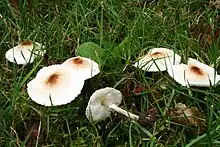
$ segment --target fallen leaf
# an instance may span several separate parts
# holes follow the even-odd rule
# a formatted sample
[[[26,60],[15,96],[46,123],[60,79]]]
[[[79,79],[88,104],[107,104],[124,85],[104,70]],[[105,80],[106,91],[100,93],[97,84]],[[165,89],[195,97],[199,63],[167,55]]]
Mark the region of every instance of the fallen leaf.
[[[214,36],[212,35],[212,31],[210,27],[207,32],[208,32],[207,36],[207,40],[208,44],[212,44],[212,40],[213,40],[215,44],[216,44],[220,34],[220,29],[217,29],[214,34]]]
[[[131,96],[130,92],[130,88],[128,84],[124,85],[123,89],[123,93],[124,97],[130,97]]]
[[[138,120],[141,124],[150,125],[154,125],[154,123],[155,123],[157,119],[156,118],[157,111],[156,108],[152,107],[154,108],[150,108],[148,111],[140,113],[139,118],[139,120]]]
[[[24,131],[24,136],[25,138],[28,137],[29,134],[29,138],[26,145],[28,147],[32,147],[34,142],[37,138],[40,133],[39,130],[40,132],[39,126],[40,128],[40,123],[37,121],[28,121],[26,125],[25,132]]]
[[[133,92],[135,95],[141,93],[145,90],[146,90],[146,86],[145,88],[143,85],[140,85],[136,86]]]

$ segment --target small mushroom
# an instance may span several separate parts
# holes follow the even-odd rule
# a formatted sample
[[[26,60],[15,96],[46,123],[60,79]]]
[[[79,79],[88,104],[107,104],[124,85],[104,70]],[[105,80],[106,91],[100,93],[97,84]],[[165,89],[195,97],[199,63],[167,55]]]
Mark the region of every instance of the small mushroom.
[[[64,65],[70,67],[75,70],[79,72],[84,78],[85,80],[93,77],[99,73],[100,72],[98,64],[94,61],[88,58],[77,56],[78,57],[74,57],[66,60],[62,65]]]
[[[198,127],[199,127],[199,132],[203,132],[205,128],[204,124],[206,120],[201,117],[201,113],[198,109],[197,107],[187,107],[185,104],[181,103],[177,103],[175,106],[175,108],[171,108],[169,109],[167,114],[170,118],[173,121],[177,123]]]
[[[132,119],[133,120],[138,121],[140,117],[127,111],[117,106],[121,104],[122,96],[121,92],[113,88],[108,87],[101,89],[100,89],[94,92],[90,98],[88,105],[86,109],[86,117],[91,121],[100,121],[105,119],[110,116],[110,115],[112,111],[113,110],[126,116]],[[146,119],[150,119],[148,117],[142,114],[142,120],[143,118],[146,122]]]
[[[154,49],[150,49],[149,52],[138,61],[134,64],[134,66],[140,68],[149,72],[165,71],[170,68],[172,68],[172,65],[178,65],[180,63],[181,59],[182,58],[171,50],[166,48],[152,48]]]
[[[37,42],[33,43],[32,41],[23,41],[18,45],[10,49],[6,52],[5,56],[7,60],[14,63],[21,64],[33,63],[36,56],[38,55],[43,56],[45,52],[46,51],[41,51],[40,49],[44,47],[39,43]]]
[[[84,82],[83,78],[76,72],[70,68],[65,66],[59,65],[52,65],[47,67],[43,67],[37,74],[35,78],[27,84],[27,91],[31,99],[37,103],[42,105],[49,106],[53,106],[66,104],[70,102],[76,98],[81,92],[82,87],[83,89]]]
[[[218,75],[214,68],[202,63],[197,60],[190,58],[189,57],[188,64],[189,65],[184,64],[176,65],[174,65],[172,69],[168,70],[169,75],[177,82],[183,86],[195,86],[204,87],[208,87],[211,85],[216,85],[217,83],[220,79],[220,75]]]

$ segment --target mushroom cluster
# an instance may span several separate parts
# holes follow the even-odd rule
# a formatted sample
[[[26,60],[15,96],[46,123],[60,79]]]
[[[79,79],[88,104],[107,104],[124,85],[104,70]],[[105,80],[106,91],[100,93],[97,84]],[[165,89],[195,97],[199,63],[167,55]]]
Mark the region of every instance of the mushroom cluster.
[[[177,82],[183,86],[195,86],[204,87],[208,87],[211,85],[213,86],[217,84],[220,79],[220,75],[218,75],[214,68],[211,67],[196,60],[191,58],[189,58],[187,66],[186,64],[184,64],[174,65],[172,69],[168,70],[169,75],[177,81]]]
[[[143,70],[150,72],[167,71],[170,76],[180,84],[183,86],[194,86],[207,87],[211,85],[216,85],[220,80],[220,75],[218,75],[214,68],[213,68],[194,59],[189,58],[188,65],[181,63],[181,57],[177,54],[171,50],[166,48],[154,48],[150,49],[148,53],[142,57],[132,66],[134,66]],[[88,105],[86,109],[86,117],[91,121],[100,121],[105,119],[110,116],[111,112],[115,111],[124,115],[132,119],[133,120],[140,121],[144,119],[151,119],[146,116],[142,117],[142,115],[139,116],[129,112],[117,106],[121,105],[122,96],[121,92],[113,88],[107,87],[106,88],[100,89],[94,92],[90,98]]]
[[[27,84],[27,91],[32,100],[39,104],[47,106],[54,106],[66,104],[72,101],[73,100],[80,94],[84,84],[84,81],[95,76],[96,75],[100,72],[98,64],[94,61],[90,59],[83,57],[78,56],[66,60],[65,62],[61,64],[53,65],[47,67],[43,67],[37,74],[36,77]]]
[[[63,105],[71,102],[80,94],[86,80],[91,78],[100,73],[99,65],[91,59],[85,57],[77,56],[68,59],[61,64],[50,65],[39,70],[35,78],[30,81],[27,85],[27,91],[31,99],[37,103],[46,106],[54,106]],[[154,48],[149,50],[147,54],[140,58],[133,66],[149,72],[167,71],[170,76],[176,81],[183,86],[198,86],[207,87],[211,85],[216,85],[220,80],[220,75],[218,75],[214,68],[211,67],[194,59],[190,58],[189,59],[187,64],[181,63],[181,57],[172,50],[165,48]],[[85,114],[89,121],[101,121],[111,116],[111,112],[115,111],[133,120],[141,122],[146,122],[150,120],[154,122],[155,118],[151,119],[150,115],[141,114],[138,116],[119,107],[122,100],[122,95],[120,91],[110,87],[97,90],[93,93],[88,103]],[[45,53],[44,47],[40,43],[29,41],[24,41],[7,51],[5,55],[6,59],[13,63],[22,64],[33,63],[35,58],[38,56],[43,56]]]
[[[94,61],[88,58],[77,56],[78,57],[73,57],[67,60],[61,64],[52,65],[47,67],[43,67],[43,68],[39,70],[35,78],[30,81],[27,85],[27,91],[31,99],[37,103],[46,106],[54,106],[66,104],[70,102],[76,98],[80,94],[84,84],[85,80],[89,79],[95,76],[100,72],[99,65]],[[5,54],[7,60],[13,63],[25,65],[29,63],[33,63],[37,56],[42,56],[47,52],[44,50],[44,46],[37,42],[28,41],[24,41],[16,46],[8,50]]]
[[[188,59],[188,63],[187,65],[179,62],[181,62],[181,57],[177,54],[172,51],[172,50],[164,48],[154,48],[149,50],[149,52],[138,61],[134,64],[134,66],[142,69],[143,70],[150,72],[167,71],[168,73],[175,81],[183,86],[191,86],[208,87],[211,85],[213,86],[217,84],[220,80],[220,75],[218,75],[214,68],[209,66],[194,59],[190,58]]]

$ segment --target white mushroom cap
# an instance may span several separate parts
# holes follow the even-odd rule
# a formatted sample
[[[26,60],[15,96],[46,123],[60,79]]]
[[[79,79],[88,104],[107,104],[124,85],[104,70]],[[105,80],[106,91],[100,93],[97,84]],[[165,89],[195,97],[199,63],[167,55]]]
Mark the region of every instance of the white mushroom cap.
[[[181,59],[182,58],[171,50],[166,48],[154,48],[150,50],[149,50],[148,54],[142,57],[139,61],[134,64],[135,67],[138,67],[144,70],[151,72],[164,71],[168,69],[168,68],[172,68],[172,65],[178,65],[180,63]]]
[[[35,78],[27,84],[27,91],[31,99],[37,103],[42,105],[49,106],[53,106],[66,104],[72,101],[73,100],[80,94],[84,84],[84,81],[80,75],[76,72],[70,68],[65,66],[59,65],[51,65],[53,66],[44,67],[38,72]]]
[[[98,64],[94,61],[88,58],[77,56],[78,57],[74,57],[66,60],[62,65],[64,65],[70,67],[75,70],[76,70],[83,76],[85,80],[93,77],[99,73],[100,72]]]
[[[10,49],[6,52],[5,56],[7,60],[14,63],[21,64],[33,63],[36,56],[38,55],[43,56],[43,53],[44,55],[45,51],[38,50],[42,47],[44,47],[41,44],[36,42],[34,43],[31,41],[23,41],[18,45]]]
[[[88,105],[86,109],[86,117],[91,121],[100,121],[110,116],[112,109],[108,107],[113,104],[117,106],[120,105],[122,99],[122,95],[121,92],[113,88],[107,87],[102,89],[101,89],[94,92],[90,98]]]
[[[213,85],[217,84],[217,83],[220,79],[220,75],[217,75],[217,72],[215,72],[214,68],[211,67],[196,60],[191,58],[189,58],[188,63],[188,65],[184,64],[176,65],[170,70],[168,70],[169,75],[172,77],[179,83],[183,86],[192,86],[209,87],[211,83],[212,86]]]

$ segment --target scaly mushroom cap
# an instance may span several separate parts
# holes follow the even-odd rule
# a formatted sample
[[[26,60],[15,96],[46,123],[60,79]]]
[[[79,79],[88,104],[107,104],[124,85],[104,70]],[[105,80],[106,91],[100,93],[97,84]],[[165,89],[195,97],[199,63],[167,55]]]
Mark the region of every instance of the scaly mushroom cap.
[[[6,52],[5,56],[7,60],[14,63],[21,64],[33,63],[36,56],[37,55],[44,56],[42,55],[46,52],[38,50],[43,46],[41,44],[36,42],[34,43],[31,41],[23,41],[18,45],[10,49]]]
[[[117,106],[120,105],[122,99],[122,95],[121,92],[113,88],[107,87],[102,89],[101,89],[94,92],[90,98],[88,105],[86,109],[86,117],[91,121],[100,121],[105,119],[110,116],[112,110],[108,107],[109,105],[114,104]]]
[[[169,70],[168,71],[169,75],[174,78],[177,82],[184,86],[192,86],[209,87],[211,83],[211,85],[215,85],[220,80],[220,76],[215,72],[214,68],[211,67],[196,60],[189,57],[188,64],[189,65],[183,64],[173,66],[173,69]]]
[[[85,80],[93,77],[99,73],[100,71],[97,63],[94,61],[90,59],[83,57],[77,56],[79,57],[74,57],[66,60],[62,65],[64,65],[70,67],[75,70],[79,72],[84,78]]]
[[[149,50],[148,54],[142,57],[139,61],[134,64],[135,67],[138,67],[144,70],[151,72],[164,71],[168,69],[168,68],[172,68],[172,65],[176,65],[180,63],[181,59],[181,57],[173,52],[172,50],[165,48],[154,48],[150,50]]]
[[[83,78],[76,72],[70,68],[65,66],[59,65],[51,65],[53,66],[44,67],[37,73],[36,78],[31,81],[27,84],[27,91],[32,100],[39,104],[47,106],[53,106],[66,104],[70,102],[76,98],[81,92],[82,87],[83,89],[84,82]]]

